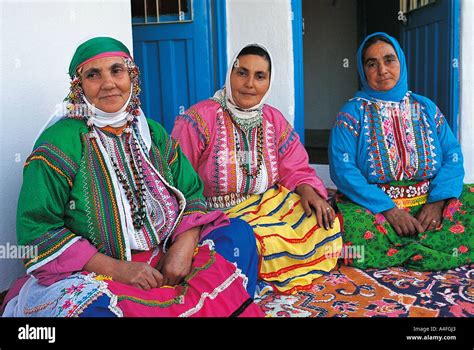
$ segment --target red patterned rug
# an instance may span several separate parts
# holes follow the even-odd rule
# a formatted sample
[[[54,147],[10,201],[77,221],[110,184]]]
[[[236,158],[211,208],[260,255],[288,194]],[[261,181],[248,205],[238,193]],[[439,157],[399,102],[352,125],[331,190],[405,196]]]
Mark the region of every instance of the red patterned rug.
[[[439,272],[416,272],[399,267],[380,270],[376,269],[363,270],[343,265],[332,271],[329,275],[319,278],[310,290],[300,292],[294,295],[283,295],[273,293],[270,287],[264,283],[259,282],[260,297],[256,301],[268,316],[277,317],[430,317],[474,317],[474,264],[455,269]]]

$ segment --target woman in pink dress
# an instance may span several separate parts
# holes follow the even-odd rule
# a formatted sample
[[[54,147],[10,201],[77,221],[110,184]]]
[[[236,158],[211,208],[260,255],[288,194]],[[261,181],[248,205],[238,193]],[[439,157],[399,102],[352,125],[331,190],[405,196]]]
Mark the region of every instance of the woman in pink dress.
[[[328,192],[308,162],[308,156],[296,132],[279,110],[265,103],[271,89],[275,72],[270,53],[263,45],[249,44],[237,52],[227,73],[225,87],[215,93],[212,98],[199,102],[177,117],[172,134],[204,182],[204,193],[209,208],[225,210],[229,216],[244,219],[254,228],[260,257],[259,278],[269,282],[280,292],[291,293],[310,287],[314,279],[329,272],[335,265],[342,244],[339,219],[327,201]]]

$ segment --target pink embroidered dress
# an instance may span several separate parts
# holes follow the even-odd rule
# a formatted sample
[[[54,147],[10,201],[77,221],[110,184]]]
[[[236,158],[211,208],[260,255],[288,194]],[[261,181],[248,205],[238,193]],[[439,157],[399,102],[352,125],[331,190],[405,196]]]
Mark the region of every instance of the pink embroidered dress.
[[[291,293],[311,286],[314,279],[328,272],[335,266],[339,249],[342,244],[338,218],[332,229],[326,230],[317,223],[316,216],[306,217],[298,195],[293,192],[299,184],[308,184],[324,199],[328,198],[327,190],[308,162],[308,156],[294,129],[277,109],[264,103],[273,81],[274,68],[271,68],[270,87],[259,105],[244,111],[233,102],[230,81],[233,64],[228,71],[225,89],[217,91],[214,98],[199,102],[177,117],[172,134],[204,183],[204,194],[209,208],[226,210],[227,215],[245,220],[253,227],[260,256],[259,277],[271,283],[280,292]],[[268,53],[270,63],[271,57],[267,50],[259,44],[252,44]],[[232,62],[237,62],[238,53]]]
[[[234,206],[247,198],[249,194],[261,194],[279,183],[293,192],[298,185],[305,184],[311,185],[321,197],[327,199],[327,191],[324,185],[308,162],[308,156],[294,129],[277,109],[268,105],[263,106],[263,118],[261,126],[245,132],[236,125],[229,113],[216,100],[209,99],[192,106],[185,114],[177,116],[172,135],[178,141],[181,148],[205,184],[204,192],[208,205],[212,208],[228,208]],[[254,171],[258,162],[257,141],[259,131],[263,134],[262,164],[261,170],[256,178],[246,176],[240,161],[244,160],[245,165],[250,171]]]

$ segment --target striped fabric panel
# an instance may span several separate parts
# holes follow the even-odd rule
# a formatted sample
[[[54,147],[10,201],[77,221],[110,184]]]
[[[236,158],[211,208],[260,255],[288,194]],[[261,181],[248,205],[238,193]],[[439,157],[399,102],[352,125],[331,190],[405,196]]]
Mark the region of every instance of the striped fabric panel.
[[[179,145],[178,145],[177,141],[170,136],[168,136],[166,140],[165,148],[163,156],[169,166],[170,166],[177,160],[178,156],[178,149]]]
[[[271,283],[280,293],[289,294],[310,288],[314,279],[329,273],[336,264],[342,245],[342,236],[339,218],[336,219],[332,229],[326,230],[318,225],[316,215],[306,217],[298,195],[277,184],[262,195],[255,195],[227,212],[230,217],[238,217],[248,222],[253,228],[256,236],[259,253],[259,278]]]
[[[62,151],[57,147],[51,144],[47,143],[43,143],[34,150],[28,158],[25,163],[25,167],[29,165],[33,161],[38,160],[43,162],[49,167],[60,175],[65,178],[71,188],[74,182],[75,176],[80,166],[70,158]]]
[[[149,154],[150,160],[153,165],[160,173],[161,174],[163,174],[163,165],[161,160],[162,158],[159,150],[157,146],[152,141]]]
[[[195,198],[197,199],[186,200],[186,207],[183,215],[187,215],[198,212],[201,213],[206,213],[207,211],[207,206],[205,201],[201,198]]]
[[[26,269],[30,271],[35,269],[35,266],[41,266],[52,260],[64,250],[77,236],[68,229],[64,227],[61,227],[54,230],[50,230],[34,240],[28,243],[27,246],[35,247],[37,250],[37,256],[33,255],[26,257],[23,259]]]
[[[175,182],[174,182],[172,173],[171,172],[171,164],[173,163],[168,163],[168,160],[173,162],[177,159],[173,157],[174,155],[170,158],[173,148],[172,148],[174,140],[173,141],[170,137],[165,148],[165,153],[163,156],[158,147],[152,142],[149,153],[149,157],[150,161],[155,168],[165,179],[168,184],[175,187]],[[177,148],[175,153],[177,158],[178,155]],[[176,147],[178,146],[176,143]]]
[[[170,137],[168,141],[168,145],[169,150],[167,153],[167,157],[169,166],[170,166],[177,160],[178,156],[178,144],[175,140]]]
[[[108,170],[103,156],[99,149],[96,139],[90,139],[84,136],[85,151],[87,159],[87,169],[90,175],[89,182],[90,193],[93,212],[98,231],[96,234],[100,238],[104,252],[108,255],[117,259],[126,260],[126,252],[119,211],[111,176]]]

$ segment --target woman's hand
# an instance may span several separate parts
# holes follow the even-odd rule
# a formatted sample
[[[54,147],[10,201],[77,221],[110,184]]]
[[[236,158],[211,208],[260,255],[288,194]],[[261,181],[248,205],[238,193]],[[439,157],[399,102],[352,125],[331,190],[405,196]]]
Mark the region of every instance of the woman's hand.
[[[445,204],[444,200],[431,203],[426,203],[419,212],[416,217],[417,219],[423,227],[425,231],[429,231],[435,229],[441,224],[442,220],[442,215]]]
[[[395,207],[382,213],[392,226],[396,232],[400,236],[411,236],[424,232],[424,228],[417,219],[404,210]]]
[[[152,267],[146,263],[141,262],[125,261],[119,261],[118,268],[118,273],[116,277],[112,276],[114,280],[130,285],[137,287],[144,290],[149,290],[153,288],[157,288],[161,287],[164,283],[163,282],[164,279],[162,274],[156,269]]]
[[[164,276],[163,285],[173,286],[181,283],[186,276],[190,273],[194,251],[199,240],[201,227],[196,227],[180,234],[176,239],[167,252],[161,259],[158,265],[158,268]]]
[[[301,203],[304,209],[307,216],[310,217],[312,212],[311,207],[315,209],[318,223],[319,225],[323,224],[326,230],[333,227],[333,225],[336,215],[332,207],[321,197],[317,193],[311,186],[306,184],[301,185],[297,186],[295,192],[301,196]]]
[[[145,263],[128,261],[123,261],[115,259],[101,253],[97,253],[84,265],[84,270],[98,274],[110,276],[114,280],[128,285],[132,285],[141,289],[146,290],[153,288],[161,287],[163,283],[163,276],[158,270]]]

